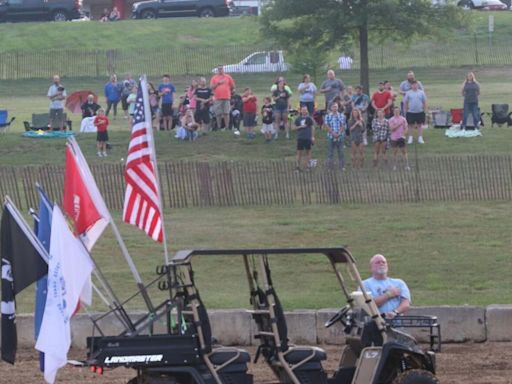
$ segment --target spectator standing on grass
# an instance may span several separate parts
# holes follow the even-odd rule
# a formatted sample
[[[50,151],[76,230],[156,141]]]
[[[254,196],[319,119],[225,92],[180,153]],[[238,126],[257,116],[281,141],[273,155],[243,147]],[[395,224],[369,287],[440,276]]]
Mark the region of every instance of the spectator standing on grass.
[[[310,117],[306,106],[302,106],[299,115],[295,120],[294,127],[297,131],[297,144],[296,171],[299,172],[303,169],[309,169],[311,157],[311,148],[315,141],[314,134],[314,120]],[[304,168],[302,167],[304,163]]]
[[[251,140],[256,137],[254,130],[256,125],[257,103],[257,97],[255,96],[250,88],[245,88],[244,92],[242,96],[243,106],[243,123],[247,134],[247,138]]]
[[[276,80],[272,85],[270,89],[271,94],[272,93],[277,89],[279,82],[284,82],[284,84],[285,88],[290,95],[291,97],[293,94],[293,93],[291,89],[288,85],[285,78],[283,76],[279,76]]]
[[[198,82],[194,79],[193,79],[190,84],[187,88],[186,95],[188,99],[189,104],[188,105],[188,109],[191,109],[194,113],[197,107],[197,101],[195,96],[195,92],[198,86]]]
[[[284,78],[278,82],[276,89],[273,91],[272,96],[274,103],[274,108],[273,112],[275,121],[276,139],[281,126],[281,122],[283,123],[286,134],[286,138],[289,139],[290,137],[288,122],[288,115],[289,101],[291,94],[286,88]]]
[[[325,109],[328,110],[333,99],[337,96],[343,97],[345,86],[342,80],[336,78],[334,70],[327,70],[327,78],[322,84],[320,88],[320,92],[324,94],[325,98]]]
[[[81,105],[82,114],[82,118],[87,118],[94,117],[99,109],[101,107],[94,100],[94,95],[91,94],[87,96],[87,98],[86,102]]]
[[[353,60],[349,55],[343,54],[339,57],[338,62],[341,71],[350,70],[351,70],[353,62]]]
[[[396,100],[398,96],[398,93],[394,91],[393,87],[389,81],[385,80],[384,83],[384,90],[390,93],[392,97],[392,103],[390,107],[390,110],[389,115],[386,115],[386,118],[389,118],[393,116],[395,104]]]
[[[231,97],[230,104],[231,109],[230,112],[230,118],[228,128],[231,130],[240,131],[240,125],[242,121],[243,117],[243,103],[242,96],[240,95],[234,90]]]
[[[133,118],[134,114],[138,88],[135,84],[131,89],[131,92],[127,99],[129,118],[129,124],[132,125],[133,123]]]
[[[49,87],[47,95],[50,101],[49,110],[49,122],[51,130],[64,130],[64,108],[65,100],[67,96],[65,88],[61,85],[60,81],[60,77],[57,75],[53,75],[53,84]]]
[[[384,82],[379,82],[378,86],[378,90],[372,95],[371,101],[371,105],[375,111],[382,109],[385,116],[390,116],[391,112],[391,106],[393,102],[393,98],[390,92],[385,90]]]
[[[195,91],[196,109],[195,118],[197,123],[200,125],[201,131],[203,135],[207,133],[209,129],[210,119],[210,108],[212,100],[213,94],[211,90],[207,85],[205,77],[201,77],[198,82],[198,86]]]
[[[343,112],[347,121],[349,120],[353,107],[353,88],[352,86],[348,86],[345,93],[343,97]],[[347,129],[346,132],[347,136],[351,134],[350,133],[349,130],[347,125]]]
[[[339,112],[339,108],[337,103],[332,103],[331,106],[330,111],[325,118],[325,124],[328,130],[327,135],[328,148],[327,163],[327,167],[332,170],[333,164],[334,151],[336,150],[338,159],[339,170],[345,170],[344,149],[344,143],[346,127],[346,119],[343,113]]]
[[[161,99],[161,114],[163,121],[164,130],[170,130],[172,125],[174,96],[176,92],[175,86],[171,83],[171,79],[169,74],[164,74],[162,78],[162,82],[158,88],[159,95]]]
[[[385,164],[387,164],[386,149],[387,143],[389,136],[389,123],[385,118],[384,109],[378,109],[376,113],[376,118],[373,119],[372,124],[373,137],[374,147],[374,151],[373,166],[376,167],[378,166],[379,158],[381,155],[383,157]]]
[[[109,139],[108,134],[109,119],[105,114],[103,108],[98,109],[96,117],[94,119],[94,125],[96,126],[97,134],[97,155],[100,157],[107,157],[106,145]]]
[[[124,119],[128,118],[128,110],[129,104],[128,106],[127,100],[128,96],[132,93],[132,90],[136,83],[131,74],[127,74],[122,84],[122,92],[121,101],[122,107],[124,114]]]
[[[273,123],[273,107],[271,102],[271,98],[267,96],[264,99],[264,103],[261,109],[262,119],[262,127],[261,131],[264,135],[267,143],[271,142],[274,136],[275,131]]]
[[[122,84],[118,83],[117,76],[115,73],[111,77],[109,82],[105,85],[104,90],[104,94],[106,98],[107,104],[107,108],[104,115],[108,116],[111,109],[113,109],[113,118],[115,121],[117,114],[117,106],[121,99],[122,89],[123,88]]]
[[[416,81],[419,90],[425,91],[423,85],[420,81],[416,79],[415,74],[412,70],[407,73],[407,76],[405,80],[400,83],[399,91],[402,96],[405,96],[406,93],[412,89],[412,85],[413,81]],[[405,116],[405,112],[403,103],[402,99],[401,106],[401,111],[403,116]]]
[[[393,159],[394,163],[393,170],[397,170],[398,162],[398,152],[400,151],[403,159],[405,163],[405,169],[410,170],[406,145],[406,136],[408,132],[408,125],[407,121],[400,113],[400,107],[395,106],[394,110],[394,114],[392,118],[388,120],[390,131],[391,147],[393,150]]]
[[[309,74],[305,74],[303,78],[303,82],[300,83],[298,87],[300,107],[305,106],[308,108],[308,113],[313,117],[314,110],[314,106],[315,98],[317,91],[316,85],[312,82]]]
[[[160,125],[159,96],[158,91],[155,87],[153,83],[149,82],[147,83],[148,90],[149,102],[152,118],[152,124],[154,129],[161,129]]]
[[[470,114],[472,115],[473,119],[474,127],[478,129],[480,119],[478,99],[480,94],[480,85],[477,81],[475,76],[473,72],[469,72],[466,76],[466,78],[462,86],[462,95],[464,98],[464,109],[462,125],[462,129],[466,129],[467,119]]]
[[[415,80],[417,83],[418,89],[425,91],[423,85],[420,81],[416,79],[415,74],[412,70],[407,73],[407,78],[403,81],[401,83],[399,88],[401,96],[405,96],[406,93],[411,90],[412,86],[412,84]]]
[[[366,130],[366,124],[363,118],[362,113],[359,109],[355,108],[352,111],[350,119],[348,125],[350,132],[351,149],[352,165],[355,168],[364,168],[364,134]]]
[[[425,113],[427,110],[427,98],[424,91],[418,89],[418,84],[416,80],[411,83],[411,90],[406,93],[403,100],[404,106],[404,110],[406,114],[406,118],[409,125],[409,133],[408,144],[413,144],[413,134],[415,128],[418,133],[418,137],[417,139],[419,144],[424,144],[424,140],[422,134],[425,121]]]
[[[215,112],[218,130],[222,125],[222,121],[224,121],[224,126],[226,129],[229,125],[230,107],[231,95],[235,88],[235,82],[229,74],[224,73],[224,69],[222,65],[217,67],[217,73],[210,79],[210,86],[214,95],[214,100],[213,107]]]
[[[358,109],[361,113],[364,123],[364,127],[366,128],[368,121],[368,108],[370,104],[370,99],[368,95],[364,94],[362,85],[357,85],[355,88],[355,93],[352,98],[353,100],[353,108]],[[363,144],[364,146],[368,145],[367,138],[367,131],[368,130],[364,129],[363,136]]]
[[[411,303],[411,297],[409,289],[406,283],[402,280],[388,277],[388,266],[386,258],[382,255],[378,254],[372,257],[370,261],[370,269],[372,276],[362,282],[365,290],[371,293],[373,299],[378,307],[381,314],[387,319],[392,319],[407,312]]]

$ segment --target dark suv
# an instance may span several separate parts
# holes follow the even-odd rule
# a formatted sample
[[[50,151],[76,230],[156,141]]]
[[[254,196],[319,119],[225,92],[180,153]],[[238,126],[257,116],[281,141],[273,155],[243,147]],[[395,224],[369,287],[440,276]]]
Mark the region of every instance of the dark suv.
[[[81,0],[55,0],[51,1],[43,0],[0,0],[0,21],[7,21],[11,22],[22,21],[43,21],[47,20],[62,21],[81,18],[83,16],[81,8]]]
[[[132,18],[141,19],[153,19],[159,17],[193,16],[206,17],[229,16],[229,5],[227,0],[149,0],[134,3],[132,10]]]

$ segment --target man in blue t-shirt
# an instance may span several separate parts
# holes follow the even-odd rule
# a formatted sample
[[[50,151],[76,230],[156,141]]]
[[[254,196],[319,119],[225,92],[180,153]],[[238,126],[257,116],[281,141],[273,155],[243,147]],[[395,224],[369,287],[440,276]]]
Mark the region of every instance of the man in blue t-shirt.
[[[170,130],[171,126],[172,119],[173,113],[173,101],[176,90],[175,86],[170,82],[170,75],[166,74],[163,77],[162,83],[159,86],[158,91],[161,98],[161,113],[165,130]]]
[[[380,254],[375,254],[370,261],[370,266],[372,277],[363,281],[364,288],[371,294],[382,315],[387,319],[392,319],[404,313],[409,309],[411,302],[411,297],[410,292],[406,284],[403,280],[388,277],[388,266],[386,258]]]

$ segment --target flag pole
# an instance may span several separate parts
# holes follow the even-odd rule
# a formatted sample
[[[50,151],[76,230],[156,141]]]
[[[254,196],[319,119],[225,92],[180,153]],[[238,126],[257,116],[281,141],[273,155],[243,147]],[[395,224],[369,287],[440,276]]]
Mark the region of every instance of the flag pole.
[[[44,261],[48,264],[50,256],[33,231],[27,223],[9,196],[5,196],[4,202],[4,206],[10,213],[18,224],[20,228],[27,237],[36,250]],[[106,287],[104,281],[102,281],[102,275],[95,271],[95,274],[98,279],[111,298],[115,308],[119,308],[116,302],[115,294],[108,289],[108,284]],[[126,322],[125,326],[131,330],[134,329],[133,323],[125,312],[122,317]],[[105,304],[112,309],[112,304],[105,300]],[[91,256],[91,259],[94,263],[94,260]],[[91,285],[95,286],[91,281]],[[101,295],[100,298],[104,298]]]
[[[156,159],[156,151],[154,141],[152,123],[152,117],[149,100],[149,97],[146,74],[141,76],[140,82],[142,89],[143,100],[145,120],[147,129],[147,135],[151,151],[151,159],[153,163],[155,174],[157,187],[158,201],[158,205],[160,210],[163,239],[164,259],[167,266],[169,263],[169,258],[166,232],[164,223],[163,204],[158,166]]]
[[[102,211],[109,217],[105,218],[108,220],[122,253],[136,282],[138,288],[149,311],[154,313],[154,307],[143,283],[140,275],[129,252],[117,226],[110,213],[99,191],[92,191],[88,188],[90,194],[94,195],[94,201],[102,206]],[[79,170],[86,173],[86,177],[95,182],[94,178],[77,142],[74,137],[69,137],[68,141],[70,149],[74,152],[76,159],[79,155],[84,160],[84,164],[80,163]]]

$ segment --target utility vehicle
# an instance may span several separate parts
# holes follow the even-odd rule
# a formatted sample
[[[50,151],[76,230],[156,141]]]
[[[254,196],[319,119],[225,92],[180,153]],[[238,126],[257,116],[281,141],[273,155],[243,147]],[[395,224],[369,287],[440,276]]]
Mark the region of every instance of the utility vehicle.
[[[252,315],[257,329],[255,336],[259,343],[255,359],[263,358],[273,372],[278,384],[428,384],[439,383],[435,377],[435,355],[433,351],[425,352],[411,336],[387,323],[381,316],[370,294],[365,292],[354,258],[346,248],[335,248],[257,249],[225,250],[185,250],[177,253],[170,264],[158,268],[158,277],[150,284],[157,284],[160,289],[169,291],[169,298],[118,336],[99,335],[88,338],[88,359],[85,364],[100,370],[122,366],[133,368],[138,372],[129,384],[253,384],[253,376],[248,372],[249,352],[239,348],[218,346],[213,340],[208,314],[195,282],[192,261],[195,257],[214,257],[222,255],[241,259],[241,272],[247,276]],[[273,282],[270,261],[296,256],[299,263],[306,255],[324,255],[331,266],[347,304],[325,324],[327,328],[339,323],[343,325],[346,343],[342,350],[339,366],[332,375],[328,375],[321,364],[327,357],[325,351],[317,346],[293,346],[288,339],[288,329],[283,309]],[[161,318],[167,319],[165,334],[156,334],[147,331]],[[414,325],[415,318],[400,317],[394,324],[405,327]],[[435,326],[436,318],[421,318],[422,325]],[[103,318],[96,318],[95,329],[102,332],[97,324]],[[297,279],[291,272],[288,278]]]

